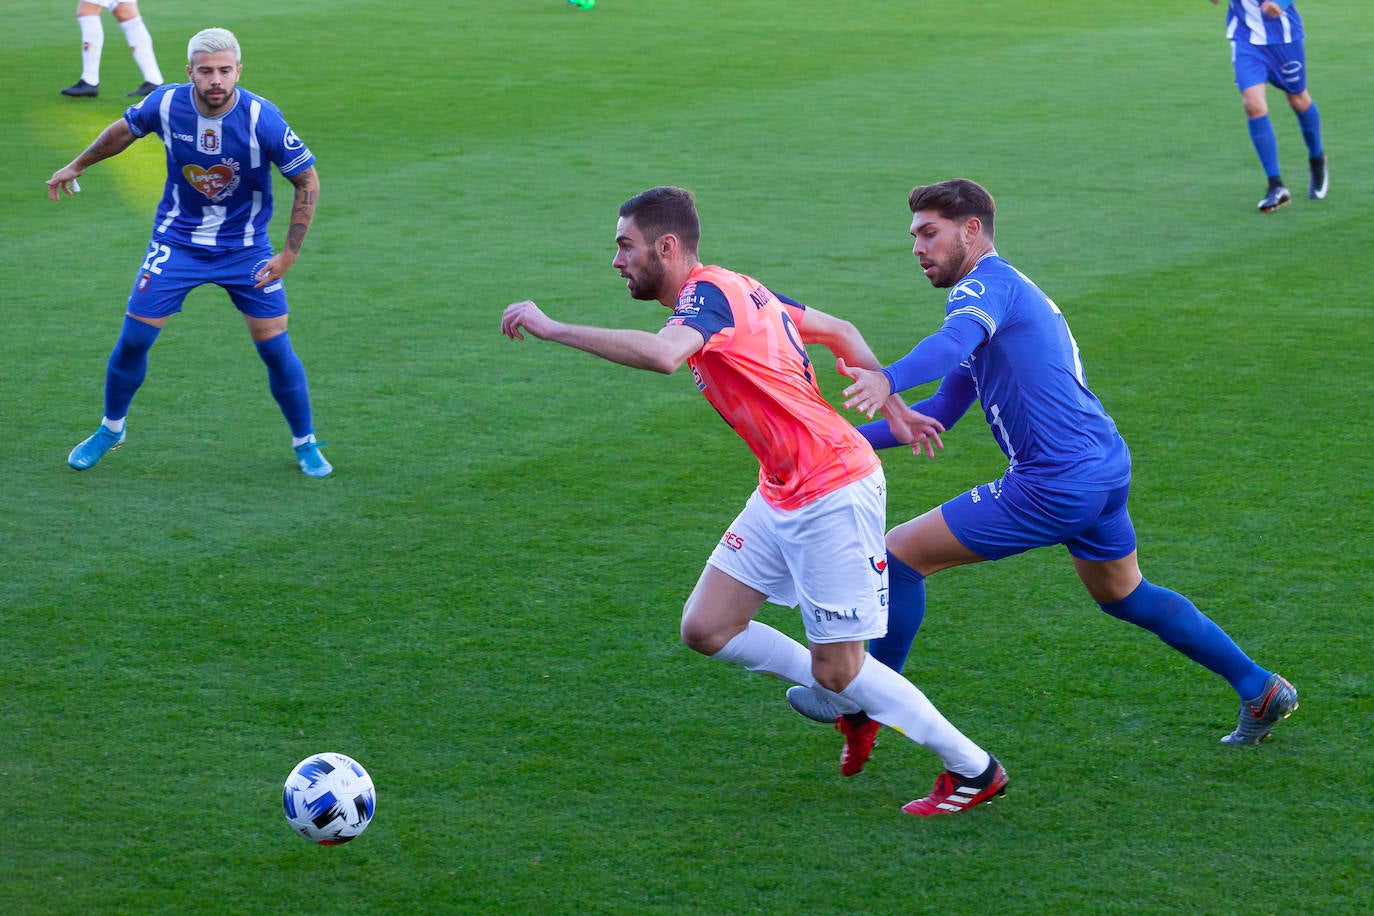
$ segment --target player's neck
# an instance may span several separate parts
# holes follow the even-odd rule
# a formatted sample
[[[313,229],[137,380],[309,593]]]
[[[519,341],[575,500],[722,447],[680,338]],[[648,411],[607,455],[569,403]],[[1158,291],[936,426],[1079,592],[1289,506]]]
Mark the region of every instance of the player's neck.
[[[659,298],[660,303],[671,309],[675,308],[682,288],[687,282],[691,274],[703,265],[694,257],[688,260],[676,261],[665,261],[667,267]]]

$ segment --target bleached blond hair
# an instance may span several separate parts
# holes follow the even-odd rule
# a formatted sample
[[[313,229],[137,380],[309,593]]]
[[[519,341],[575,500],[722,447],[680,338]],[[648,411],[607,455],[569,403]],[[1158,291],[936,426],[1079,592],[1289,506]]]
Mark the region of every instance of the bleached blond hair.
[[[241,59],[241,50],[237,39],[232,32],[226,29],[217,27],[205,29],[195,34],[190,40],[187,51],[188,63],[191,63],[195,53],[200,52],[210,53],[233,50],[236,62]]]

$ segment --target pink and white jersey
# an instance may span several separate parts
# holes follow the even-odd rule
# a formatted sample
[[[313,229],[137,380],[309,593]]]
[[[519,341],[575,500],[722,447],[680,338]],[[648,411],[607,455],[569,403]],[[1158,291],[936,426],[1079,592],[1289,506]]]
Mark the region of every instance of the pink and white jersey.
[[[680,291],[669,325],[687,325],[702,334],[706,345],[687,360],[697,387],[749,447],[760,463],[759,491],[768,503],[778,509],[793,510],[872,474],[881,464],[864,437],[822,397],[798,327],[805,321],[805,305],[779,297],[753,278],[715,266],[697,265]]]

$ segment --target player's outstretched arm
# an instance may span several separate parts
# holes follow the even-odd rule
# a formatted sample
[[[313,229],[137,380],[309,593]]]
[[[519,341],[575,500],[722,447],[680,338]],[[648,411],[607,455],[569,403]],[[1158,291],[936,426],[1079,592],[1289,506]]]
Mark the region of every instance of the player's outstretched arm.
[[[881,369],[881,364],[857,328],[852,322],[832,316],[817,309],[807,308],[803,314],[801,327],[803,343],[819,343],[827,347],[837,359],[837,366],[856,366],[872,370]],[[911,412],[899,397],[893,396],[884,400],[877,408],[888,422],[890,433],[901,443],[911,445],[914,452],[923,451],[933,458],[933,447],[944,448],[938,437],[938,424],[932,425],[927,417]]]
[[[136,139],[125,120],[120,118],[108,126],[86,150],[64,167],[56,171],[46,183],[50,199],[56,202],[63,191],[69,196],[80,189],[75,180],[91,165],[116,155],[129,147]]]
[[[636,368],[671,374],[705,344],[700,332],[685,325],[666,326],[656,334],[634,329],[614,329],[564,323],[550,318],[532,301],[527,300],[508,305],[502,316],[501,332],[513,340],[524,340],[526,333],[538,339],[548,340],[588,352],[612,362]]]
[[[280,251],[276,252],[256,275],[255,288],[260,288],[276,280],[280,280],[295,262],[300,252],[305,237],[313,221],[319,193],[319,182],[316,169],[312,166],[288,178],[295,188],[290,220],[285,243]]]

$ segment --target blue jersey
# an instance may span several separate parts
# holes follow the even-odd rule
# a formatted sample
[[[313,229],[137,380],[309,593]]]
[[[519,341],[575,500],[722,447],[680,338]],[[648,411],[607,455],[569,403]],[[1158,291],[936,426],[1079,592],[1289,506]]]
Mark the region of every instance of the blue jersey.
[[[153,239],[176,245],[214,249],[234,249],[269,246],[267,231],[272,213],[272,167],[288,178],[314,165],[315,157],[289,127],[275,104],[238,86],[233,106],[218,117],[205,117],[196,107],[191,83],[162,86],[125,111],[124,117],[135,137],[156,133],[166,148],[168,179],[155,216]]]
[[[1293,5],[1286,6],[1279,17],[1271,18],[1260,11],[1262,0],[1229,0],[1226,24],[1226,36],[1228,40],[1251,45],[1264,45],[1285,44],[1302,39],[1304,35],[1301,17]]]
[[[1000,448],[1009,459],[1011,473],[1033,475],[1043,486],[1068,490],[1110,489],[1127,484],[1130,478],[1130,454],[1113,421],[1086,385],[1078,348],[1061,311],[1035,284],[994,252],[979,259],[973,270],[951,289],[946,304],[946,323],[974,321],[983,329],[984,339],[955,371],[971,376],[987,421]]]

